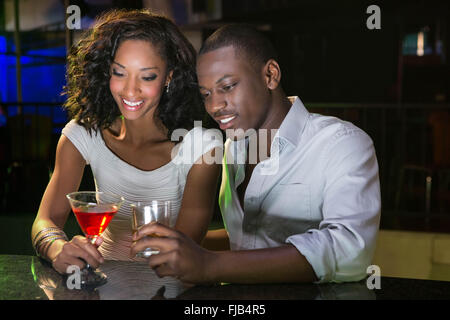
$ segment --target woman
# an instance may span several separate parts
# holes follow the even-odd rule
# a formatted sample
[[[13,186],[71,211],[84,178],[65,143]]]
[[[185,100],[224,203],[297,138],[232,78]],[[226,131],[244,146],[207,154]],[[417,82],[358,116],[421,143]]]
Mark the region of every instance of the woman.
[[[83,269],[86,262],[97,268],[105,259],[130,260],[131,231],[129,203],[156,199],[172,201],[172,225],[200,243],[206,232],[213,210],[220,164],[206,164],[202,157],[214,157],[223,145],[218,141],[197,141],[204,129],[194,126],[194,119],[201,119],[201,97],[198,91],[195,69],[195,52],[192,46],[172,22],[165,18],[145,11],[114,10],[102,15],[69,56],[67,93],[68,97],[65,106],[72,118],[63,130],[57,147],[55,169],[44,195],[32,229],[32,238],[38,254],[49,260],[58,272],[65,273],[68,265],[76,265]],[[62,229],[71,210],[65,195],[78,189],[86,164],[90,164],[95,180],[96,190],[112,192],[123,196],[126,201],[103,234],[103,242],[98,249],[83,236],[76,236],[69,242]],[[177,143],[169,139],[176,128],[189,130],[182,141]],[[191,163],[176,161],[194,149],[194,145],[202,145],[201,151],[194,152]]]

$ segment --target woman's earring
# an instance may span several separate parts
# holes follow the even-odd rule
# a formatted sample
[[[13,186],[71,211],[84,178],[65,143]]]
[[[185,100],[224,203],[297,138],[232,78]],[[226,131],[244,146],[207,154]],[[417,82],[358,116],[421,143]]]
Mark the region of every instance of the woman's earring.
[[[166,87],[166,93],[169,93],[170,82],[169,82]]]

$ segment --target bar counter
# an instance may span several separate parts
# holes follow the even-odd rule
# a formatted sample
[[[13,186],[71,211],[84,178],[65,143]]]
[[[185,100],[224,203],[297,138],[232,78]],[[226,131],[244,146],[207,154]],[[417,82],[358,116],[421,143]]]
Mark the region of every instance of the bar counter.
[[[0,300],[168,300],[172,299],[177,300],[356,300],[393,300],[402,299],[437,300],[450,300],[450,282],[399,278],[381,277],[379,289],[369,289],[366,280],[352,283],[330,284],[276,284],[250,285],[228,284],[205,286],[188,286],[171,277],[159,278],[144,262],[107,261],[98,268],[108,276],[108,282],[94,290],[67,289],[65,278],[52,269],[49,265],[35,256],[11,255],[0,255]]]

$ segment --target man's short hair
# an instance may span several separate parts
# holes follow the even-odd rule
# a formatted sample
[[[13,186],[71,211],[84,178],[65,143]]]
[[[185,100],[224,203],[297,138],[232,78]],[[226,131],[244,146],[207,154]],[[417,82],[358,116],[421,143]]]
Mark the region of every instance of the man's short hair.
[[[245,24],[231,24],[222,27],[217,30],[210,36],[206,39],[199,51],[199,56],[214,50],[225,47],[231,46],[235,48],[237,54],[243,54],[254,67],[259,68],[261,65],[266,63],[269,59],[273,59],[277,60],[277,54],[272,44],[267,37],[257,30],[252,26]]]

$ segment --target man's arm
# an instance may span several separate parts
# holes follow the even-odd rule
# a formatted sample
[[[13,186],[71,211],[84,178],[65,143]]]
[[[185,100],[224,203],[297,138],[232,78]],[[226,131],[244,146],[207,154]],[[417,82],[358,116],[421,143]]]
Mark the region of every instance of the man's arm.
[[[371,263],[375,249],[379,225],[381,203],[377,161],[374,146],[369,136],[359,130],[343,130],[338,132],[325,148],[324,157],[329,164],[322,169],[326,178],[323,192],[322,219],[318,228],[311,229],[304,233],[291,235],[285,241],[295,246],[307,259],[311,264],[320,282],[339,281],[339,282],[358,281],[367,276],[367,268]]]
[[[311,266],[304,256],[291,244],[273,248],[236,251],[227,251],[217,252],[215,259],[212,259],[210,276],[214,282],[247,283],[262,283],[305,282],[313,282],[318,280]]]
[[[303,255],[293,246],[288,244],[275,248],[235,251],[222,251],[216,252],[207,250],[199,246],[191,239],[180,232],[159,224],[150,224],[135,234],[133,240],[138,241],[132,246],[131,255],[147,247],[156,247],[160,249],[160,254],[152,256],[148,259],[149,264],[160,277],[167,276],[176,277],[183,281],[193,283],[207,283],[222,282],[243,283],[312,282],[318,280],[311,266]],[[155,233],[161,236],[152,238],[144,236],[150,233]]]

